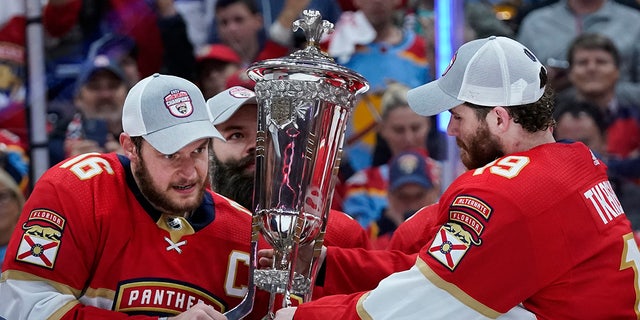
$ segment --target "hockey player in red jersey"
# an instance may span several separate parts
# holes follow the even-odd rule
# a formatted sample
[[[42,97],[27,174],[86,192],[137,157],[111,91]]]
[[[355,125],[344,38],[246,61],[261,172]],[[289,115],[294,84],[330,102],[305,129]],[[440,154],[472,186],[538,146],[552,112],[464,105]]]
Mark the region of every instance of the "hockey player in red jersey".
[[[558,143],[553,140],[552,93],[547,86],[546,69],[529,50],[516,41],[502,37],[490,37],[472,41],[460,47],[441,79],[409,91],[408,102],[417,113],[428,116],[449,110],[451,117],[447,132],[457,139],[463,164],[470,170],[458,177],[443,194],[437,206],[434,229],[417,254],[408,256],[397,251],[368,252],[328,247],[325,253],[325,290],[349,292],[358,289],[367,291],[346,295],[329,296],[278,312],[276,319],[341,319],[474,319],[497,318],[522,319],[635,319],[639,317],[638,275],[640,256],[629,222],[607,178],[606,166],[582,143]],[[386,276],[371,291],[372,282]],[[266,262],[269,253],[263,251],[261,261]]]
[[[212,138],[221,136],[210,123],[204,98],[196,86],[181,78],[156,74],[141,81],[130,90],[123,109],[123,133],[119,136],[125,155],[89,153],[77,156],[55,165],[40,178],[27,202],[8,248],[0,282],[0,319],[119,319],[131,316],[136,319],[154,319],[169,316],[185,319],[225,319],[221,313],[237,305],[245,295],[248,276],[250,225],[250,213],[234,202],[205,188],[208,175],[208,149]],[[261,305],[254,306],[266,313],[266,305]]]

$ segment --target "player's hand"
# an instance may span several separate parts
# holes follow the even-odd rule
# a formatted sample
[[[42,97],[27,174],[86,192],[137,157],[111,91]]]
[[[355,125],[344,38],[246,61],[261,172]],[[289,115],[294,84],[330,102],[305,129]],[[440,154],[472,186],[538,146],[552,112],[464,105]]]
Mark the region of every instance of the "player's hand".
[[[273,263],[274,249],[260,249],[262,250],[258,250],[257,254],[258,258],[258,263],[259,267],[264,268],[269,268],[273,266]]]
[[[310,263],[313,257],[314,251],[313,253],[314,247],[313,243],[308,244],[300,246],[298,249],[298,253],[296,265],[296,272],[303,274],[307,274]],[[262,249],[257,252],[258,259],[258,263],[261,268],[266,268],[273,267],[274,261],[274,249]],[[326,248],[323,247],[322,250],[326,252]]]
[[[174,320],[227,320],[225,315],[217,311],[212,307],[201,302],[200,302],[186,311],[174,317],[167,318]]]
[[[296,272],[300,274],[304,274],[304,275],[308,274],[311,263],[312,258],[313,260],[314,248],[314,242],[308,244],[299,246],[298,251],[296,266]]]

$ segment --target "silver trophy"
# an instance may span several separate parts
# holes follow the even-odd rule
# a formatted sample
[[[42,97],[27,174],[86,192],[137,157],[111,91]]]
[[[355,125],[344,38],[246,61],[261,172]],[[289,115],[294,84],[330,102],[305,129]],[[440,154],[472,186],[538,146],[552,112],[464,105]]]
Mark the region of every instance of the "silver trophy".
[[[258,116],[255,187],[253,202],[253,219],[249,292],[241,304],[226,314],[229,319],[242,318],[251,311],[256,286],[271,293],[269,311],[264,319],[272,319],[277,308],[292,306],[292,299],[304,302],[310,300],[316,273],[341,156],[347,122],[356,100],[356,95],[366,92],[369,87],[367,81],[359,74],[336,64],[333,59],[320,51],[318,43],[324,33],[332,31],[333,24],[323,19],[318,11],[304,10],[302,19],[293,22],[293,30],[303,29],[307,39],[307,47],[284,58],[264,60],[253,64],[248,70],[248,76],[256,82],[255,90],[258,103]],[[259,232],[275,250],[273,269],[257,269],[256,256]],[[307,266],[296,266],[298,249],[302,245],[313,245],[314,253]],[[282,307],[275,306],[276,295],[282,295]],[[300,274],[294,270],[306,270]]]

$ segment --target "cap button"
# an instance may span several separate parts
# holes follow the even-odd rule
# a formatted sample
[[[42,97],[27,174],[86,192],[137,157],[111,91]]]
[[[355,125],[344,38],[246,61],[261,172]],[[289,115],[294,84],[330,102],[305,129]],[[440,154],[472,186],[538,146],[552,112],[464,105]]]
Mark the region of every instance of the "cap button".
[[[152,76],[155,78],[159,77],[161,75],[158,73],[154,73]]]
[[[496,39],[496,36],[493,35],[489,37],[489,40],[492,40]]]

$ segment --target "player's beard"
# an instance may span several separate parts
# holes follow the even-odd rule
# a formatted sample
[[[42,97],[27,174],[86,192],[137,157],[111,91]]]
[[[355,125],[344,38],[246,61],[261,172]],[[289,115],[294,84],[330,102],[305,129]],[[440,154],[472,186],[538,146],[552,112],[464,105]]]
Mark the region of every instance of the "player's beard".
[[[198,208],[203,201],[205,186],[203,181],[198,181],[195,186],[197,197],[192,201],[178,203],[167,196],[167,190],[162,190],[154,184],[153,178],[151,174],[144,164],[144,160],[141,158],[137,164],[137,170],[133,170],[133,174],[138,182],[140,190],[147,200],[157,209],[169,214],[177,214],[179,215],[192,212]]]
[[[481,124],[469,141],[463,141],[459,138],[456,138],[456,141],[461,150],[460,156],[462,162],[468,170],[479,168],[500,157],[504,156],[504,152],[497,138],[491,134],[487,125],[486,122],[482,122]]]
[[[213,187],[214,191],[235,201],[247,209],[251,209],[252,205],[253,192],[254,188],[254,171],[247,168],[255,162],[255,155],[250,155],[239,160],[232,159],[225,162],[220,161],[214,154],[212,158],[213,165],[211,171],[213,178]]]

